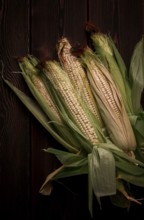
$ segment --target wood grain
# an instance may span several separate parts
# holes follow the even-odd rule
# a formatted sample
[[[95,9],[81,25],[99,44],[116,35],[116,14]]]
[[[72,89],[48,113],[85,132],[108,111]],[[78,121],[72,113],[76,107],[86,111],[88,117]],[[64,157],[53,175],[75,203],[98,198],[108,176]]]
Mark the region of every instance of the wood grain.
[[[63,36],[67,37],[73,45],[79,44],[84,45],[89,44],[89,39],[85,32],[85,22],[89,21],[97,25],[102,32],[111,34],[128,68],[132,52],[136,43],[141,37],[144,31],[144,4],[143,0],[71,0],[42,0],[0,0],[0,67],[2,71],[2,62],[4,67],[3,75],[17,87],[29,95],[31,95],[21,75],[15,58],[30,53],[34,55],[41,60],[48,58],[57,59],[56,44],[59,39]],[[57,159],[53,156],[44,152],[43,148],[53,147],[57,148],[62,147],[54,139],[27,110],[14,94],[6,85],[0,76],[0,162],[0,219],[4,212],[5,218],[11,218],[25,220],[30,218],[41,219],[46,217],[51,220],[55,218],[59,220],[86,219],[91,219],[87,207],[87,176],[83,176],[67,178],[58,182],[54,182],[54,189],[50,197],[39,195],[39,189],[48,174],[60,165]],[[133,206],[130,212],[112,206],[108,198],[102,198],[102,212],[95,198],[94,199],[94,219],[106,217],[115,217],[113,214],[114,209],[120,216],[129,218],[133,217],[138,218],[143,214],[142,206]]]
[[[28,213],[29,209],[28,205],[30,196],[29,193],[29,174],[30,170],[29,163],[29,131],[28,112],[23,105],[17,98],[9,89],[3,82],[1,77],[0,82],[1,86],[0,87],[0,134],[0,218],[5,215],[5,218],[24,219],[28,218]],[[26,88],[23,82],[21,75],[18,73],[12,73],[19,71],[15,57],[24,55],[28,50],[28,33],[29,35],[28,26],[28,13],[29,15],[28,6],[28,1],[18,1],[14,0],[12,5],[11,1],[5,0],[0,2],[0,26],[1,30],[0,35],[0,59],[3,64],[4,68],[4,73],[5,78],[9,79],[12,83],[24,91],[26,91]]]
[[[100,1],[102,0],[89,0],[88,3],[88,18],[89,22],[91,22],[95,24],[102,32],[107,33],[112,33],[113,29],[113,25],[114,9],[114,1],[112,0]]]
[[[41,2],[37,0],[33,0],[32,3],[31,26],[31,53],[38,57],[41,61],[42,60],[48,57],[55,59],[57,59],[56,45],[61,36],[65,36],[74,44],[78,42],[82,43],[86,42],[85,32],[83,28],[85,22],[87,18],[87,8],[86,1],[60,1],[56,0],[47,2],[48,1],[44,0],[42,5]],[[32,159],[31,163],[32,167],[32,197],[33,209],[32,213],[35,216],[43,212],[43,214],[50,218],[52,214],[57,218],[61,218],[62,215],[64,220],[68,214],[67,212],[70,208],[70,204],[66,203],[65,199],[66,199],[68,192],[65,188],[62,187],[63,192],[63,196],[59,195],[60,187],[61,184],[56,184],[53,191],[54,191],[51,197],[45,197],[38,194],[38,190],[48,174],[60,165],[60,164],[53,155],[49,155],[41,151],[43,148],[52,147],[60,148],[60,144],[56,142],[53,138],[42,129],[41,126],[34,122],[31,128],[31,138]],[[81,13],[79,13],[79,8],[81,8]],[[59,200],[59,203],[55,201]],[[53,204],[53,206],[48,204]],[[73,219],[72,217],[69,219]]]
[[[119,38],[119,49],[122,55],[127,67],[129,68],[129,65],[133,50],[136,44],[141,38],[144,32],[144,19],[143,15],[144,7],[144,3],[142,0],[138,0],[137,2],[133,0],[132,1],[128,0],[126,1],[118,1],[118,6],[119,26],[119,30],[118,34]]]
[[[41,60],[48,58],[56,58],[56,43],[58,39],[59,35],[59,9],[60,5],[58,0],[51,1],[43,0],[43,4],[38,0],[33,0],[31,3],[31,24],[30,35],[31,43],[30,50],[31,48],[31,53]],[[39,196],[41,199],[41,195],[39,195],[39,190],[45,179],[47,175],[51,172],[57,167],[59,166],[59,163],[53,155],[49,155],[44,153],[43,149],[50,147],[57,147],[60,145],[53,138],[39,123],[35,121],[31,121],[31,169],[32,199],[32,215],[35,215],[40,208],[41,210],[42,202],[39,203]]]

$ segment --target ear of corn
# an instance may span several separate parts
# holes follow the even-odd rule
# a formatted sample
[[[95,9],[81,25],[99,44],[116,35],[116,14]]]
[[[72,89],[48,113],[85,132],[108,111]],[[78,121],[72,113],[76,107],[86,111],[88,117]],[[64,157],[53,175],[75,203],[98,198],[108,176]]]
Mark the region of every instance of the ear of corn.
[[[61,101],[64,102],[65,107],[67,110],[69,116],[72,120],[78,127],[85,137],[89,140],[92,145],[98,144],[100,140],[101,142],[100,135],[98,138],[97,130],[95,125],[86,112],[75,91],[73,86],[64,70],[60,67],[59,63],[55,61],[46,61],[44,65],[45,71],[46,74],[49,80],[50,80],[61,97]]]
[[[127,71],[124,63],[117,49],[112,40],[109,36],[104,34],[100,32],[93,32],[92,34],[91,32],[91,37],[93,44],[95,52],[99,57],[102,61],[111,74],[113,79],[115,83],[119,89],[122,96],[123,101],[125,106],[125,108],[128,113],[129,114],[133,114],[133,110],[131,97],[131,93],[130,84],[129,84]]]
[[[22,71],[24,79],[25,79],[32,93],[39,103],[41,103],[41,105],[43,108],[43,109],[48,116],[51,120],[62,124],[61,119],[55,104],[49,94],[45,86],[44,82],[42,78],[42,73],[37,69],[33,66],[27,57],[24,57],[20,62],[19,60],[19,65]]]
[[[103,123],[98,110],[95,98],[94,97],[91,90],[86,74],[83,68],[81,63],[77,57],[72,54],[72,47],[70,43],[67,38],[61,38],[59,42],[58,43],[57,50],[58,48],[58,56],[61,64],[64,69],[67,73],[76,91],[80,98],[80,99],[84,101],[88,108],[94,115],[97,119],[101,127],[103,126]]]
[[[63,138],[70,144],[78,149],[80,149],[80,143],[74,138],[69,129],[69,128],[64,125],[62,118],[60,114],[53,98],[50,94],[50,88],[48,88],[47,81],[43,72],[32,65],[37,62],[34,58],[29,55],[28,57],[24,57],[19,63],[24,78],[30,90],[41,107],[50,120],[48,123],[51,123],[52,125]]]
[[[60,144],[66,148],[66,151],[49,148],[44,151],[55,155],[62,164],[61,167],[49,174],[39,192],[46,195],[51,193],[51,184],[52,180],[77,175],[88,174],[89,196],[89,209],[92,216],[92,193],[94,192],[100,203],[100,196],[114,195],[119,191],[130,201],[139,202],[128,195],[123,185],[119,184],[122,180],[125,184],[129,183],[143,187],[144,185],[144,166],[142,157],[137,157],[137,152],[143,148],[144,127],[143,123],[144,119],[144,113],[139,108],[139,115],[132,115],[131,100],[127,104],[127,99],[131,99],[125,73],[126,69],[116,48],[110,38],[104,39],[102,35],[97,41],[96,45],[98,50],[93,51],[87,48],[81,56],[81,59],[77,59],[71,52],[71,46],[65,38],[60,43],[58,53],[60,63],[55,61],[46,61],[43,66],[35,67],[40,62],[34,57],[29,55],[19,62],[22,74],[29,88],[36,100],[32,100],[6,80],[4,80],[8,86],[12,89],[30,111],[47,130]],[[91,104],[88,99],[91,97],[95,98],[100,115],[108,132],[108,137],[103,134],[103,128],[98,121],[93,108],[88,108]],[[133,118],[136,137],[134,135],[129,118]],[[115,75],[114,72],[115,67],[120,70]],[[125,88],[124,94],[121,92],[120,88]],[[92,96],[88,93],[90,87]],[[141,149],[137,147],[141,144]],[[127,97],[123,97],[126,93]],[[83,87],[87,88],[86,91]]]
[[[107,128],[109,135],[111,139],[117,146],[121,148],[126,152],[135,150],[136,146],[136,142],[133,130],[129,120],[128,116],[124,107],[122,99],[119,91],[115,85],[108,71],[105,67],[89,48],[87,48],[81,57],[82,60],[86,66],[89,80],[93,90],[93,92],[97,100],[100,111],[103,119]]]

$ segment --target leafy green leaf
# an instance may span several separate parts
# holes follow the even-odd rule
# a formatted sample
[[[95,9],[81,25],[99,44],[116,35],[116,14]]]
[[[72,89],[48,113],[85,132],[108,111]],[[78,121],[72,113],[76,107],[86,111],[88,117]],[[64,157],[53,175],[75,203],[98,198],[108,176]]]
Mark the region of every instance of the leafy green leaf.
[[[67,148],[70,152],[74,152],[74,153],[78,152],[78,150],[74,148],[74,147],[70,145],[55,132],[52,126],[52,122],[51,122],[43,111],[36,102],[26,95],[21,91],[14,86],[7,80],[4,79],[5,82],[12,90],[18,97],[23,103],[27,108],[36,118],[44,127],[57,141]]]
[[[144,86],[144,37],[142,37],[142,38],[136,45],[133,52],[130,63],[129,76],[131,84],[132,90],[132,100],[134,112],[136,113],[140,112],[142,108],[141,105],[141,97]]]
[[[100,198],[100,197],[105,196],[116,194],[116,189],[115,170],[115,161],[112,153],[108,150],[101,148],[94,147],[92,153],[91,160],[89,161],[89,165],[90,169],[89,169],[92,185],[93,190],[100,205],[101,207]]]
[[[134,176],[136,175],[132,175],[128,173],[121,171],[123,170],[118,169],[117,171],[118,175],[118,179],[122,179],[129,183],[130,183],[137,186],[144,187],[144,174],[138,175]]]
[[[55,175],[54,179],[56,179],[70,177],[84,174],[88,174],[88,168],[87,164],[83,166],[73,167],[64,167],[64,169],[56,175]]]
[[[116,155],[115,154],[115,159],[116,167],[120,169],[124,172],[134,176],[144,175],[144,167],[139,166],[136,164],[132,163],[128,161],[123,158],[119,157]]]
[[[66,167],[76,167],[83,166],[87,165],[87,159],[86,155],[85,157],[81,155],[67,152],[65,151],[58,150],[53,148],[48,148],[48,149],[44,151],[54,154],[62,164]]]

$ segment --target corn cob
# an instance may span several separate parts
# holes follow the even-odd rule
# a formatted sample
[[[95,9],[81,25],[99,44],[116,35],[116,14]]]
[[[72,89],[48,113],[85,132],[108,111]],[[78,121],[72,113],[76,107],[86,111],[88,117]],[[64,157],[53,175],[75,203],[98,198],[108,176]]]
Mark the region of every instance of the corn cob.
[[[37,69],[34,65],[37,65],[39,61],[37,61],[35,57],[28,55],[29,56],[25,57],[19,61],[19,64],[22,71],[23,76],[30,90],[40,106],[45,113],[48,117],[51,124],[54,130],[71,146],[67,149],[71,151],[71,148],[73,148],[80,149],[80,145],[78,140],[75,139],[71,133],[71,132],[65,125],[58,108],[55,102],[51,93],[51,89],[48,81],[44,73],[43,74],[42,68]]]
[[[111,77],[110,73],[95,55],[91,50],[90,48],[87,48],[81,56],[82,61],[83,61],[86,66],[87,71],[91,86],[94,94],[96,98],[99,105],[101,114],[107,128],[107,130],[112,141],[120,148],[127,152],[135,150],[136,146],[136,142],[133,130],[131,125],[126,111],[119,91]]]
[[[72,47],[68,40],[68,39],[63,37],[63,38],[60,39],[57,46],[58,54],[59,59],[62,66],[67,73],[73,85],[80,97],[87,105],[89,109],[96,117],[101,127],[103,126],[102,120],[99,113],[96,103],[96,101],[93,95],[85,72],[78,58],[72,54],[71,49],[72,51]]]
[[[70,114],[69,115],[77,126],[78,126],[81,131],[86,137],[90,142],[93,145],[97,144],[99,141],[96,131],[95,127],[94,127],[93,123],[88,116],[83,108],[79,99],[75,92],[74,88],[66,73],[65,72],[61,67],[57,61],[46,61],[44,64],[44,68],[46,75],[52,83],[60,95],[65,105],[67,110]]]
[[[123,102],[125,106],[125,108],[128,113],[129,114],[133,114],[133,110],[131,96],[131,91],[127,76],[127,72],[126,67],[113,41],[109,36],[98,31],[94,25],[88,23],[86,26],[87,32],[88,30],[91,34],[91,38],[94,50],[94,51],[99,57],[102,61],[111,74],[112,77],[114,81],[118,87],[122,96]]]
[[[19,62],[20,68],[24,70],[30,79],[34,86],[40,95],[41,97],[40,99],[39,96],[35,96],[35,94],[33,93],[36,99],[40,102],[43,107],[43,109],[48,116],[51,120],[55,120],[58,123],[62,123],[62,121],[60,117],[59,113],[55,104],[50,95],[51,94],[49,94],[42,76],[41,72],[33,66],[27,57],[25,57]],[[32,92],[33,92],[32,87],[29,87]],[[50,109],[50,114],[48,114],[48,109]],[[26,76],[24,73],[23,75],[26,80]],[[51,113],[52,111],[52,115]],[[55,117],[52,117],[53,116]]]

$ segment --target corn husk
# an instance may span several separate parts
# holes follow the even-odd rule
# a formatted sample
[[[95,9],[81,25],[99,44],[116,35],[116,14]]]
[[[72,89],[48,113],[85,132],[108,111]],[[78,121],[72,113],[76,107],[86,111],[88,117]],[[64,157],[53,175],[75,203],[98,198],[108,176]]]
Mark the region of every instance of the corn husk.
[[[115,83],[119,89],[124,103],[125,108],[128,114],[133,114],[132,100],[131,97],[131,90],[128,77],[127,69],[123,60],[121,56],[110,35],[105,34],[101,33],[103,32],[97,31],[95,26],[90,24],[87,24],[86,29],[90,32],[91,36],[92,43],[94,48],[94,51],[101,60],[105,66],[109,71]]]
[[[25,64],[20,66],[24,78],[34,98],[30,98],[4,78],[4,82],[6,83],[41,124],[62,146],[61,150],[50,148],[43,150],[47,153],[54,154],[62,165],[47,176],[39,191],[42,195],[50,195],[53,189],[52,181],[64,178],[71,177],[78,175],[88,175],[88,207],[92,217],[93,215],[93,192],[96,197],[101,207],[101,203],[100,198],[104,196],[110,196],[112,203],[120,207],[128,207],[132,201],[141,204],[138,200],[134,198],[126,186],[132,184],[138,187],[144,187],[144,162],[142,154],[142,149],[144,145],[144,115],[140,108],[138,115],[133,115],[130,105],[126,108],[126,99],[130,97],[127,88],[126,70],[123,62],[113,42],[111,42],[110,47],[113,53],[111,58],[109,54],[107,60],[104,58],[102,64],[102,56],[98,58],[92,51],[88,51],[81,57],[82,63],[86,65],[88,79],[92,90],[98,102],[99,109],[105,120],[105,130],[110,132],[104,132],[81,99],[79,95],[74,95],[83,112],[92,125],[94,132],[99,139],[95,142],[91,141],[79,124],[64,98],[69,97],[72,103],[74,103],[68,94],[75,94],[75,91],[69,78],[67,81],[67,73],[61,68],[60,63],[51,61],[45,67],[45,62],[37,68],[39,60],[29,54],[25,59]],[[114,107],[111,108],[109,103],[105,101],[104,93],[100,94],[103,90],[97,86],[97,90],[91,75],[91,64],[94,64],[95,68],[101,71],[113,93],[113,97],[116,102],[117,110],[114,114]],[[46,89],[56,105],[59,117],[58,118],[46,103],[40,92],[36,89],[32,79],[35,74],[42,79]],[[111,62],[116,63],[119,68],[118,79],[122,79],[127,97],[123,100],[123,96],[118,88],[116,81],[108,72],[113,69],[114,65],[109,69],[107,64]],[[63,83],[69,86],[69,92],[64,97],[60,89]],[[63,75],[63,79],[56,81],[52,78],[56,72]],[[130,124],[130,120],[134,129],[134,134]],[[56,69],[53,70],[51,63]],[[138,67],[141,64],[137,63]],[[132,102],[129,99],[128,103]],[[136,56],[140,54],[138,52]],[[132,157],[133,153],[135,157]]]
[[[103,127],[103,123],[98,109],[96,101],[91,90],[91,88],[87,77],[84,69],[81,62],[80,61],[72,52],[73,49],[72,46],[66,37],[62,37],[59,41],[57,46],[58,56],[60,62],[63,68],[66,72],[78,95],[82,102],[83,101],[84,102],[88,109],[94,116],[97,120],[97,123],[99,123],[100,127]]]
[[[52,86],[50,91],[50,86],[48,81],[47,81],[43,72],[35,67],[34,64],[38,61],[35,59],[34,61],[34,57],[28,56],[29,57],[25,57],[19,61],[19,64],[22,71],[22,74],[30,90],[34,97],[37,101],[42,109],[48,117],[49,121],[48,123],[51,123],[51,125],[56,132],[67,142],[71,145],[78,149],[79,149],[79,142],[75,139],[71,133],[71,132],[68,127],[66,127],[61,116],[61,114],[58,109],[54,99],[53,98],[56,94],[52,88]]]
[[[83,62],[86,66],[88,77],[94,94],[99,106],[101,114],[102,117],[110,137],[113,143],[114,143],[119,147],[123,149],[126,152],[135,150],[136,146],[136,142],[134,133],[131,124],[124,106],[122,97],[120,92],[116,86],[108,71],[103,64],[95,55],[90,49],[91,48],[87,48],[81,56],[81,58]]]
[[[132,101],[133,107],[135,114],[132,116],[131,121],[133,124],[133,128],[134,126],[138,146],[136,150],[136,156],[142,161],[144,161],[144,114],[142,102],[142,98],[144,86],[144,42],[143,35],[142,37],[137,43],[135,46],[131,57],[129,71],[129,77],[132,90]]]
[[[133,51],[130,63],[129,76],[132,89],[132,101],[135,114],[136,114],[142,111],[141,100],[142,94],[144,87],[144,51],[144,39],[143,36],[135,46],[134,51]]]
[[[67,74],[61,67],[58,62],[54,61],[47,61],[44,65],[44,70],[46,75],[53,85],[57,91],[59,95],[59,98],[63,104],[63,105],[67,112],[68,116],[72,120],[79,131],[90,141],[92,145],[95,145],[96,143],[105,141],[105,138],[99,124],[97,124],[97,120],[93,118],[83,103],[77,94]]]

